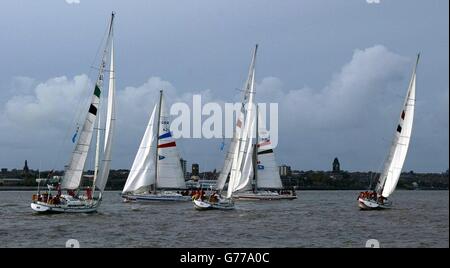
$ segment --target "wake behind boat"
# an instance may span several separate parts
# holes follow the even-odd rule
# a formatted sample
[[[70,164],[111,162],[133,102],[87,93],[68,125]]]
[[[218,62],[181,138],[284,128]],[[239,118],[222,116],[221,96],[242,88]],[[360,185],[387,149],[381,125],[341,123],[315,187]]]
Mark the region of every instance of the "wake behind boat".
[[[362,210],[385,209],[392,207],[392,202],[387,199],[394,191],[399,180],[410,142],[413,122],[415,101],[416,79],[416,71],[420,56],[420,53],[417,58],[402,109],[399,121],[397,126],[389,153],[384,164],[383,170],[373,191],[361,192],[357,199],[358,201],[358,205]]]
[[[50,184],[48,184],[48,191],[41,193],[39,186],[43,180],[38,178],[38,193],[33,195],[31,205],[31,209],[39,213],[85,213],[96,212],[102,201],[102,195],[109,175],[112,149],[112,143],[115,125],[115,83],[114,62],[113,33],[113,23],[115,14],[112,12],[108,33],[97,80],[95,84],[94,90],[90,105],[79,137],[69,163],[61,180],[58,177],[56,182],[56,193],[53,197],[52,191],[55,187],[50,179]],[[83,173],[94,131],[97,132],[95,155],[95,168],[93,178],[92,185],[87,187],[85,196],[80,194],[80,186]],[[101,100],[107,57],[110,52],[110,68],[107,72],[109,73],[109,83],[106,115],[103,115],[101,111]],[[106,116],[105,125],[101,125],[100,117]],[[99,191],[99,195],[95,198],[95,191],[96,187]],[[99,147],[102,139],[104,143],[101,150]],[[67,190],[67,194],[63,194],[61,190]],[[94,130],[94,127],[97,122],[97,128]],[[75,141],[75,135],[72,140]]]
[[[128,177],[122,193],[125,202],[169,201],[191,201],[191,196],[181,194],[169,189],[186,189],[186,186],[178,152],[176,148],[176,143],[171,134],[169,115],[165,108],[165,100],[163,96],[163,91],[160,91],[160,96],[159,103],[155,105]]]

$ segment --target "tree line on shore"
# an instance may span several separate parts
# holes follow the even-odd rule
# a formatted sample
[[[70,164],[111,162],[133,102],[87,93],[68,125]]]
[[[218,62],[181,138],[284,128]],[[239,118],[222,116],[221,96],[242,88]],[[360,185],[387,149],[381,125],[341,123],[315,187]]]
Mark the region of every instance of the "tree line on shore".
[[[357,172],[341,171],[337,172],[329,171],[311,171],[293,171],[288,174],[281,177],[284,187],[289,188],[294,188],[300,190],[353,190],[368,189],[371,184],[375,184],[379,174],[371,172]],[[448,171],[441,173],[416,173],[412,171],[402,173],[397,188],[400,189],[431,189],[448,190],[449,175]],[[40,172],[32,170],[25,172],[22,170],[12,170],[7,172],[2,172],[0,179],[0,186],[37,186],[36,179],[63,175],[63,171],[44,171]],[[109,190],[122,190],[130,170],[120,169],[118,170],[111,170],[106,189]],[[217,178],[218,172],[205,172],[199,174],[199,177],[213,180]],[[89,185],[91,177],[87,176],[83,180],[83,185]],[[92,175],[93,171],[87,171],[85,175]],[[185,180],[191,180],[188,173]]]

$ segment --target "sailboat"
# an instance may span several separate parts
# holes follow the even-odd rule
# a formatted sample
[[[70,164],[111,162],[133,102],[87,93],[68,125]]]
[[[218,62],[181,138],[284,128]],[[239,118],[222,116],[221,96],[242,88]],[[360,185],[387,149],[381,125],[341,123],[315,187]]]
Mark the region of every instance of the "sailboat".
[[[134,201],[187,201],[192,200],[190,196],[180,194],[171,189],[186,189],[186,186],[183,174],[179,155],[176,147],[176,143],[171,133],[169,115],[165,108],[165,100],[163,96],[163,92],[161,89],[160,94],[159,103],[155,105],[151,114],[149,121],[126,182],[122,192],[122,196],[125,202]]]
[[[252,174],[252,135],[254,128],[255,112],[254,97],[255,93],[254,86],[254,81],[256,56],[258,45],[254,49],[247,79],[244,86],[241,109],[238,114],[234,135],[227,152],[223,168],[219,176],[216,188],[217,191],[221,192],[225,185],[227,178],[229,177],[227,192],[225,198],[220,194],[216,195],[215,193],[206,198],[202,196],[193,198],[194,208],[199,210],[214,209],[234,209],[233,194],[238,191],[244,188],[248,183]]]
[[[115,15],[113,12],[108,26],[109,30],[104,49],[100,66],[91,101],[80,134],[68,165],[60,182],[56,187],[48,183],[48,191],[41,193],[39,187],[37,193],[32,196],[31,208],[35,211],[41,213],[85,213],[96,212],[102,201],[102,196],[109,175],[112,151],[112,147],[115,125],[115,83],[114,60],[113,29],[113,24]],[[87,188],[85,195],[80,195],[80,186],[86,161],[93,136],[96,130],[95,167],[92,185]],[[109,82],[106,115],[101,112],[104,78],[104,72],[109,73]],[[110,54],[110,66],[109,70],[106,69],[107,55]],[[106,116],[103,128],[101,117]],[[51,191],[56,188],[57,192],[53,197]],[[98,191],[98,196],[94,196],[96,188]],[[63,194],[63,190],[67,190],[67,194]],[[103,139],[103,145],[101,149],[100,146]],[[42,179],[37,182],[40,184]]]
[[[381,209],[392,208],[392,202],[388,198],[394,191],[399,180],[410,142],[414,115],[416,83],[416,72],[420,56],[420,54],[418,54],[417,58],[409,84],[407,93],[403,104],[398,123],[391,146],[389,153],[385,161],[383,170],[380,175],[374,190],[372,191],[361,192],[358,198],[358,205],[362,210]]]
[[[251,189],[243,192],[239,192],[234,195],[236,200],[292,200],[297,198],[294,190],[288,191],[283,191],[281,195],[279,192],[283,189],[282,183],[276,162],[273,148],[268,131],[259,127],[260,115],[258,106],[256,106],[256,129],[257,129],[255,142],[253,146],[252,156],[253,162],[253,179],[245,189]]]

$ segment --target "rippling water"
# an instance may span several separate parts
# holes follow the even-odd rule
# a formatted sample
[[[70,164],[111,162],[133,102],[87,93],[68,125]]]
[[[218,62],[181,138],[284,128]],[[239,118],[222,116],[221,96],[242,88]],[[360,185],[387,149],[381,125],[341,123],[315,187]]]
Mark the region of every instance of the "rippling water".
[[[82,247],[364,247],[367,239],[378,239],[382,247],[449,247],[449,191],[396,191],[392,197],[395,209],[380,211],[359,211],[356,200],[358,191],[299,191],[297,201],[242,201],[236,204],[236,211],[195,211],[191,202],[139,204],[122,203],[118,192],[107,192],[98,213],[90,214],[68,214],[42,215],[34,214],[29,206],[29,202],[32,192],[0,192],[0,247],[64,247],[67,239],[77,239]]]

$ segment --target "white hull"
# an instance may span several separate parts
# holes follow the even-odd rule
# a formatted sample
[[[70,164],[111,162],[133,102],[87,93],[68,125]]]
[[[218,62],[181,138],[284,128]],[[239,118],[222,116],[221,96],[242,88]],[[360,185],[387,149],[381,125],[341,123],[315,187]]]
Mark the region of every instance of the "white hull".
[[[200,210],[209,210],[214,209],[227,210],[231,210],[235,208],[233,202],[224,202],[212,203],[207,201],[203,201],[196,199],[197,200],[193,200],[194,206],[195,209]]]
[[[183,195],[171,192],[162,192],[164,193],[148,194],[136,194],[122,195],[123,198],[124,196],[124,202],[182,202],[189,201],[191,200],[191,196],[183,196]]]
[[[257,200],[255,201],[276,200],[292,200],[297,198],[297,196],[295,195],[287,195],[270,192],[258,192],[256,193],[251,192],[247,193],[235,194],[233,197],[237,200],[250,201]]]
[[[31,207],[33,211],[40,213],[91,213],[96,212],[98,208],[100,205],[100,201],[94,201],[90,204],[79,205],[75,206],[65,205],[53,205],[37,201],[31,203]]]
[[[369,199],[359,198],[358,200],[358,204],[361,210],[373,210],[388,209],[392,208],[392,204],[389,202],[387,202],[383,204],[379,203],[374,200]]]

